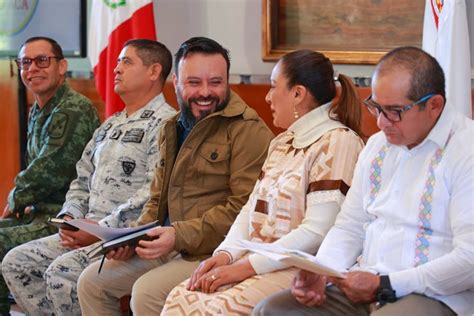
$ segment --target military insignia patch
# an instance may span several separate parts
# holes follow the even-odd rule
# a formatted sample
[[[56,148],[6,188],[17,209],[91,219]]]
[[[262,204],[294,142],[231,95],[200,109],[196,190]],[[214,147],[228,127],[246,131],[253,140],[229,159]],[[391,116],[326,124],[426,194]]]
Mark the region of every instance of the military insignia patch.
[[[130,176],[133,172],[136,166],[136,162],[133,160],[127,157],[123,157],[125,158],[121,158],[120,160],[122,164],[122,168],[124,172],[127,176]]]
[[[48,135],[49,137],[54,139],[58,139],[62,138],[65,134],[66,129],[67,127],[68,119],[68,115],[65,113],[54,113],[51,119],[51,122],[48,129]]]
[[[119,139],[119,138],[122,133],[122,131],[120,129],[116,128],[116,130],[115,128],[109,138],[112,139],[116,140]]]
[[[145,133],[144,129],[138,128],[133,128],[125,132],[125,134],[122,139],[122,142],[126,142],[141,143]]]
[[[112,126],[112,123],[107,123],[109,124],[106,124],[103,128],[104,131],[108,131]]]
[[[146,119],[151,117],[154,113],[154,111],[150,110],[144,110],[140,117],[140,118],[144,118]]]

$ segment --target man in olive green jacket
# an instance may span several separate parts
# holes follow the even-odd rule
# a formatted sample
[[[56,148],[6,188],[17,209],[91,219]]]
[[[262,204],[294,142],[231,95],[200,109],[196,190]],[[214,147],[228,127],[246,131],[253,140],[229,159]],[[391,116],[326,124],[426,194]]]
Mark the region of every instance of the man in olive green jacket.
[[[70,183],[76,176],[75,164],[79,159],[85,146],[100,123],[97,113],[90,100],[70,88],[65,79],[68,64],[58,43],[52,39],[45,37],[34,37],[27,40],[21,47],[17,61],[22,80],[35,99],[29,115],[26,159],[27,167],[16,176],[15,185],[8,196],[8,202],[0,216],[0,261],[9,250],[25,242],[53,234],[58,231],[46,223],[47,217],[54,217],[61,208]],[[8,288],[0,274],[0,315],[9,315]]]
[[[159,314],[164,304],[167,295],[172,288],[190,276],[201,260],[210,256],[223,239],[238,213],[247,200],[256,181],[267,153],[267,149],[273,135],[254,110],[247,106],[239,96],[229,90],[228,80],[230,63],[228,53],[221,45],[211,39],[199,37],[191,39],[182,44],[176,55],[174,81],[181,112],[165,124],[160,143],[160,156],[151,189],[151,198],[145,206],[138,221],[139,225],[159,219],[161,226],[149,233],[154,241],[141,241],[138,248],[121,248],[106,255],[110,260],[106,261],[101,272],[97,277],[98,264],[92,264],[81,275],[78,285],[79,298],[83,315],[105,314],[109,315],[118,314],[119,298],[125,294],[132,293],[131,304],[134,314],[141,315]]]

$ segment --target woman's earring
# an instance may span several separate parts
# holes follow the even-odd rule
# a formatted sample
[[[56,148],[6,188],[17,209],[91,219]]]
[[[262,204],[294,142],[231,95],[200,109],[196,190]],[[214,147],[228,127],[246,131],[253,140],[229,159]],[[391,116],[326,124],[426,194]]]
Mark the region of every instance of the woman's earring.
[[[297,119],[299,118],[299,114],[296,108],[296,103],[294,106],[294,112],[293,110],[294,116],[294,118]],[[295,97],[299,97],[300,94],[298,93],[300,92],[296,92],[295,95]]]
[[[296,108],[296,105],[294,105],[294,109],[293,114],[294,112],[294,118],[297,119],[299,118],[299,114]]]

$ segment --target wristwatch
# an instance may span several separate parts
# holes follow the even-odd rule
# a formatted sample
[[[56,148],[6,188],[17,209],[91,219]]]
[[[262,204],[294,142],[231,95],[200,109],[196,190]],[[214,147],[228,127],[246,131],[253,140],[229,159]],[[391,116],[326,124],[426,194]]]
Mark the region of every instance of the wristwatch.
[[[397,299],[396,295],[396,291],[392,288],[389,277],[388,275],[382,275],[378,278],[380,278],[380,285],[378,289],[376,294],[377,300],[380,305],[384,305],[387,303],[392,303],[396,301]]]

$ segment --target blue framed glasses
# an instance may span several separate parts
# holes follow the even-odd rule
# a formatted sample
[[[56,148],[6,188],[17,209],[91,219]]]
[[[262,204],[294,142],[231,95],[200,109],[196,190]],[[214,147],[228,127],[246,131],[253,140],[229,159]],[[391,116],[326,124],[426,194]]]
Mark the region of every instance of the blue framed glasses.
[[[363,101],[367,108],[370,114],[371,114],[378,118],[381,113],[385,116],[385,118],[391,122],[397,122],[401,121],[401,113],[409,110],[415,106],[423,103],[429,100],[429,99],[436,94],[431,93],[422,97],[417,101],[411,104],[402,106],[387,106],[383,107],[374,101],[373,100],[371,95]]]

